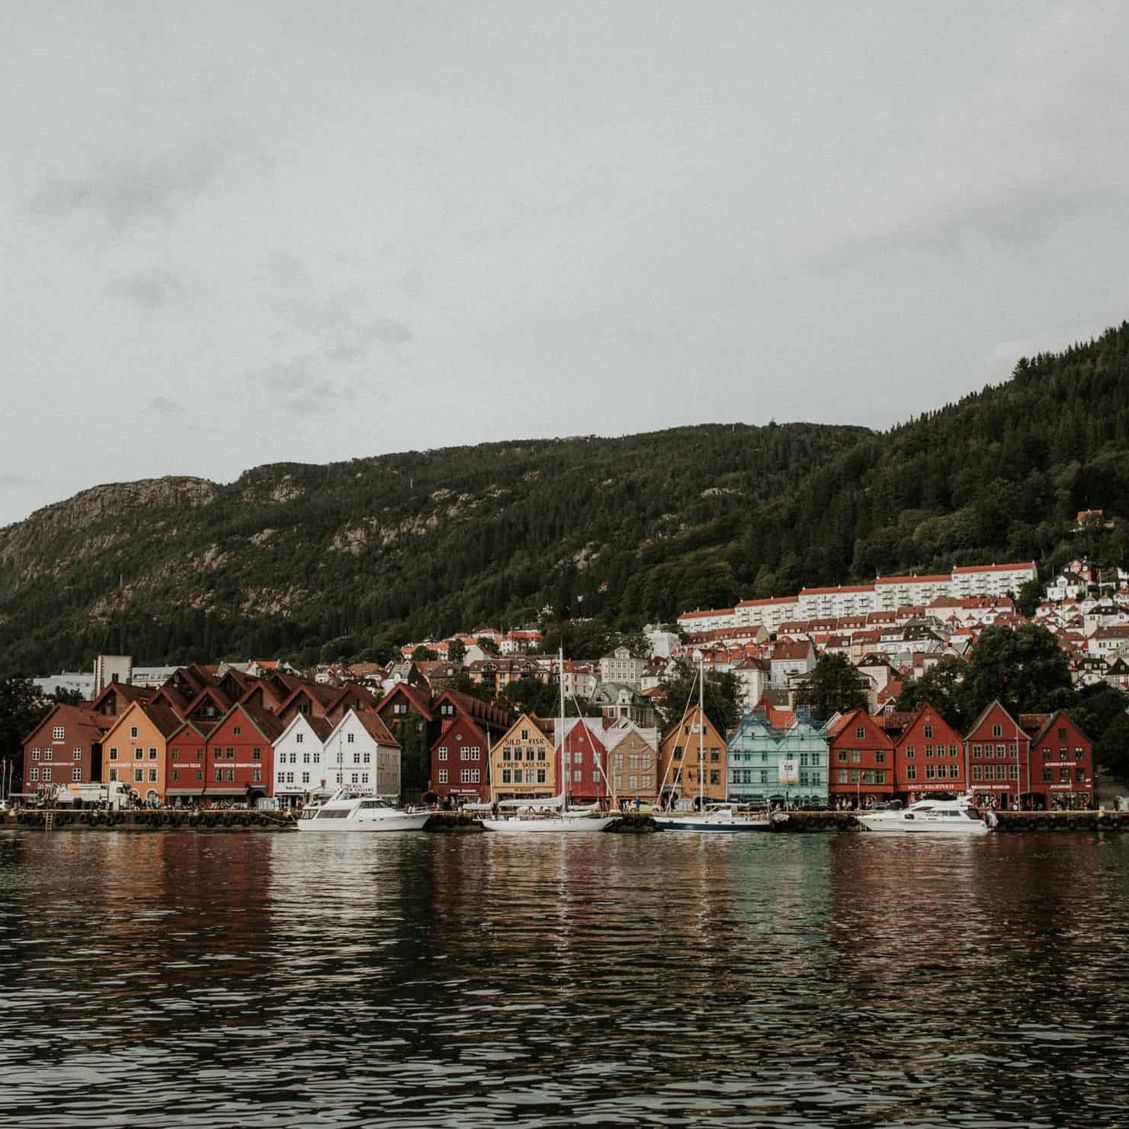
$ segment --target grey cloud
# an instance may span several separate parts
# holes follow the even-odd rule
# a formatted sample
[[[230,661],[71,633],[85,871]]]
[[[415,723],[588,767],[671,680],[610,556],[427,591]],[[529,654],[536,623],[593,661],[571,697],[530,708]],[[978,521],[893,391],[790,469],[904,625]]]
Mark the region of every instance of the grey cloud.
[[[268,280],[274,285],[280,288],[303,288],[310,284],[309,272],[301,260],[289,252],[281,250],[271,255],[263,265],[263,270]]]
[[[38,485],[40,484],[40,480],[30,478],[14,472],[0,472],[0,487],[11,488]]]
[[[363,383],[355,376],[332,378],[321,371],[319,363],[325,358],[315,354],[299,354],[282,363],[248,370],[247,377],[272,395],[275,407],[296,414],[315,414],[326,411],[340,401],[353,399],[363,391]]]
[[[971,202],[964,206],[941,205],[916,217],[866,230],[846,234],[825,249],[816,251],[808,259],[817,268],[834,270],[854,266],[885,254],[902,251],[924,251],[941,254],[958,252],[971,240],[982,240],[1014,251],[1042,240],[1059,226],[1077,216],[1093,212],[1108,204],[1117,204],[1117,195],[1109,191],[1049,184],[1000,198]]]
[[[166,417],[173,416],[183,412],[184,406],[177,400],[164,395],[158,395],[148,401],[143,410],[147,414]]]
[[[216,143],[197,143],[154,155],[133,155],[114,159],[89,176],[72,178],[50,177],[41,180],[28,205],[32,213],[44,218],[64,219],[80,212],[90,212],[101,216],[118,233],[149,220],[169,220],[182,208],[203,193],[216,178],[230,158],[230,150]]]
[[[381,315],[366,315],[362,312],[354,312],[353,304],[340,297],[320,301],[299,296],[292,296],[284,299],[275,299],[271,303],[279,314],[307,334],[320,340],[322,355],[331,360],[343,363],[355,362],[366,357],[377,343],[394,349],[415,340],[410,327],[399,319]]]
[[[107,293],[130,301],[147,310],[158,310],[185,300],[190,296],[190,289],[177,275],[166,269],[152,268],[111,280],[106,286]]]

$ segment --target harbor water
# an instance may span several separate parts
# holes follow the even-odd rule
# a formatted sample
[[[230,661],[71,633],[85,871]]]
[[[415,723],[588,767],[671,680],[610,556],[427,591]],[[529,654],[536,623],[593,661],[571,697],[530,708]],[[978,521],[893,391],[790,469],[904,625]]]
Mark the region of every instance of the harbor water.
[[[1004,1126],[1129,1125],[1129,836],[1074,833],[988,836],[965,842],[832,835],[455,836],[420,833],[348,836],[31,831],[0,832],[0,1074],[6,1123],[21,1126],[453,1126]]]

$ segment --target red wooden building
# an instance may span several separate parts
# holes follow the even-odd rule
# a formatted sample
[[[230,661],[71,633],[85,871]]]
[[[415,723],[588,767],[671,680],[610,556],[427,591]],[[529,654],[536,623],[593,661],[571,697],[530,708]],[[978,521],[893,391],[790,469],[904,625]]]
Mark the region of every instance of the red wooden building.
[[[1031,779],[1031,740],[1017,720],[996,700],[985,707],[966,736],[971,789],[979,806],[1011,810],[1032,806]]]
[[[895,794],[906,803],[911,803],[933,794],[942,793],[964,794],[969,787],[965,741],[963,737],[945,721],[932,705],[925,703],[906,721],[905,726],[895,741],[894,755],[895,775]]]
[[[431,749],[431,780],[430,795],[439,803],[485,803],[490,801],[489,767],[489,741],[486,733],[464,710],[456,709],[452,716],[441,719],[441,732]]]
[[[894,792],[894,745],[878,720],[860,708],[839,717],[829,728],[829,764],[828,785],[829,805],[834,808],[851,808],[867,806],[891,798]]]
[[[206,757],[207,728],[191,722],[185,722],[169,736],[166,742],[166,796],[169,803],[175,806],[199,804],[203,802],[207,787],[205,772],[207,766]]]
[[[282,732],[283,726],[279,719],[248,704],[236,703],[209,734],[205,748],[205,801],[212,803],[223,800],[252,802],[268,794],[273,782],[273,743]]]
[[[567,777],[560,772],[561,764],[557,764],[558,776],[571,804],[581,805],[605,802],[609,796],[607,785],[607,750],[603,740],[604,729],[601,721],[584,718],[565,718],[564,758],[566,763]],[[560,747],[558,742],[557,747],[559,756]]]
[[[100,782],[102,765],[102,737],[113,725],[115,718],[81,706],[59,704],[23,740],[23,793],[54,791],[56,785],[63,788],[72,783]]]
[[[1031,738],[1031,784],[1032,806],[1045,810],[1094,807],[1094,784],[1092,744],[1080,728],[1065,712],[1060,710],[1052,714],[1021,715],[1020,722]]]

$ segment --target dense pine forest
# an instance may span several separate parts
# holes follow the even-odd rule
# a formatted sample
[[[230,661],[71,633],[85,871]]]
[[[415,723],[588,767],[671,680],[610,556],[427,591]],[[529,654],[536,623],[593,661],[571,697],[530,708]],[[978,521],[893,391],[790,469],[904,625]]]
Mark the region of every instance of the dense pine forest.
[[[88,663],[96,651],[125,651],[145,663],[282,654],[300,663],[339,657],[382,657],[392,643],[489,623],[506,626],[551,618],[592,616],[622,631],[670,620],[681,610],[903,571],[946,571],[955,564],[1034,558],[1048,571],[1079,552],[1120,564],[1129,557],[1129,327],[1129,322],[1084,345],[1018,362],[1012,379],[880,434],[852,426],[713,424],[616,439],[584,438],[504,443],[393,455],[323,466],[281,464],[255,468],[230,485],[176,478],[93,488],[0,531],[0,674],[35,673]],[[1111,526],[1074,532],[1077,510],[1103,508]]]

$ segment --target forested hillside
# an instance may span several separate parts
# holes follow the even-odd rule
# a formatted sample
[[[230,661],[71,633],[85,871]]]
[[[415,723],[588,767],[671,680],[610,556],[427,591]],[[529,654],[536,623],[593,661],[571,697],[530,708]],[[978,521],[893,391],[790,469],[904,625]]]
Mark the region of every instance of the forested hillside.
[[[1129,496],[1129,324],[1085,345],[1020,363],[1013,379],[882,434],[855,427],[711,425],[617,439],[586,438],[493,444],[314,466],[283,464],[256,468],[228,486],[181,478],[95,488],[0,531],[0,673],[40,673],[64,665],[86,665],[97,650],[124,651],[147,663],[282,653],[298,661],[377,654],[390,642],[489,623],[509,625],[551,615],[596,616],[621,629],[670,619],[681,610],[899,571],[948,569],[952,564],[1033,557],[1048,567],[1076,552],[1125,561]],[[1116,520],[1111,531],[1072,532],[1075,512],[1100,507]]]

